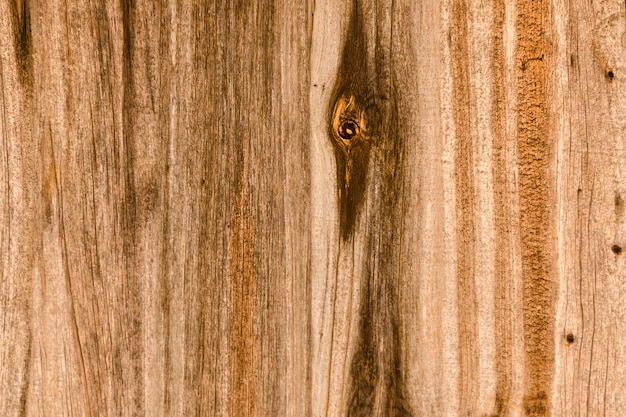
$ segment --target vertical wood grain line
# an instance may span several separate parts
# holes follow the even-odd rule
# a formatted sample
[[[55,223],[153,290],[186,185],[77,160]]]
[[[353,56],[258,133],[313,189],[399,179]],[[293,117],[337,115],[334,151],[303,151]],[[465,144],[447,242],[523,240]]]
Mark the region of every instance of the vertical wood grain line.
[[[123,67],[122,71],[123,99],[122,107],[123,117],[122,148],[120,158],[123,162],[120,170],[123,174],[122,229],[123,252],[126,280],[122,287],[124,300],[120,309],[123,319],[129,326],[120,328],[119,338],[126,341],[124,349],[117,351],[115,355],[125,384],[115,388],[120,390],[124,410],[132,410],[138,413],[144,413],[143,376],[142,358],[144,353],[141,338],[143,329],[140,318],[142,314],[141,291],[141,281],[137,273],[137,237],[138,213],[135,178],[134,127],[136,119],[136,84],[134,79],[137,75],[134,67],[136,51],[135,47],[136,9],[134,0],[121,0],[123,35]]]
[[[506,65],[504,37],[505,13],[505,0],[493,0],[493,22],[492,26],[493,46],[491,57],[492,101],[491,109],[494,144],[494,206],[496,245],[494,300],[495,306],[496,364],[496,390],[494,412],[498,417],[509,415],[509,403],[513,382],[513,316],[511,312],[514,272],[510,262],[512,258],[512,217],[511,200],[508,195],[509,186],[508,171],[510,165],[507,156],[506,117]]]
[[[552,135],[549,126],[548,109],[547,78],[551,71],[546,66],[551,53],[549,44],[545,38],[550,10],[549,1],[519,0],[516,5],[517,15],[516,27],[517,31],[516,66],[518,85],[518,129],[517,136],[518,154],[522,271],[523,286],[525,365],[524,380],[524,410],[527,416],[549,416],[554,368],[554,328],[557,288],[551,243],[555,235],[551,211],[549,170],[551,162]]]
[[[452,2],[452,18],[450,31],[452,72],[454,83],[453,110],[456,136],[455,153],[455,170],[454,174],[456,199],[457,259],[456,273],[458,282],[458,315],[460,376],[459,381],[459,407],[462,414],[475,412],[479,390],[479,357],[476,289],[474,280],[475,276],[475,212],[473,166],[474,161],[472,140],[470,128],[470,92],[467,19],[468,10],[466,0],[457,0]]]
[[[253,231],[250,216],[250,210],[246,156],[244,156],[242,179],[238,182],[240,189],[238,194],[233,225],[231,271],[231,300],[233,314],[231,332],[230,357],[230,366],[231,372],[229,384],[231,393],[228,397],[229,417],[254,416],[255,375],[254,334],[253,324],[254,310],[254,274],[252,256]]]

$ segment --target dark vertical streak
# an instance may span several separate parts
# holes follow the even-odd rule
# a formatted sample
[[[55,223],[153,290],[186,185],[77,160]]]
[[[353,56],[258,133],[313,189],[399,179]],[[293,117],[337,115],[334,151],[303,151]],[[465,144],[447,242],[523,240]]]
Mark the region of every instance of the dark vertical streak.
[[[14,0],[12,4],[12,19],[14,35],[15,40],[14,45],[16,61],[18,66],[18,77],[22,86],[31,89],[33,80],[32,74],[33,70],[32,63],[32,39],[30,19],[30,14],[28,4],[29,0]]]
[[[350,401],[347,415],[356,417],[373,415],[375,403],[375,391],[380,379],[380,369],[378,364],[372,324],[372,296],[370,286],[370,280],[366,280],[362,306],[360,314],[360,322],[358,350],[352,360],[351,373],[353,379],[353,383]]]
[[[120,335],[126,343],[121,360],[131,364],[123,366],[120,371],[122,375],[135,390],[123,389],[122,394],[125,408],[133,410],[143,410],[143,390],[141,357],[143,353],[141,338],[142,327],[141,322],[141,301],[136,299],[141,295],[141,277],[137,276],[136,269],[137,254],[136,250],[138,242],[137,235],[137,206],[138,200],[136,194],[134,161],[135,162],[134,126],[135,114],[134,56],[135,4],[134,0],[121,0],[123,32],[123,66],[122,71],[123,93],[122,115],[123,119],[122,146],[124,154],[119,156],[122,161],[120,168],[123,172],[123,195],[122,216],[123,250],[125,266],[126,281],[123,286],[123,292],[124,302],[121,309],[124,317],[128,325],[119,329]]]
[[[383,33],[391,23],[382,17],[390,5],[356,0],[347,33],[336,84],[330,105],[329,135],[336,147],[338,196],[340,200],[340,232],[344,241],[364,230],[366,246],[364,273],[360,280],[362,295],[357,346],[350,368],[352,379],[347,408],[347,416],[410,417],[412,413],[406,399],[401,362],[400,327],[397,290],[399,255],[396,243],[401,240],[402,211],[403,157],[405,150],[397,115],[398,111],[392,72],[391,46]],[[341,119],[356,123],[361,129],[347,141],[341,127]],[[374,49],[367,49],[372,42],[366,42],[370,36],[375,37]],[[368,194],[366,213],[360,214]]]
[[[342,237],[346,242],[354,231],[356,219],[363,203],[366,187],[369,151],[370,146],[367,144],[362,144],[351,151],[351,166],[350,173],[351,177],[349,185],[346,182],[346,174],[347,166],[346,155],[339,149],[335,150],[337,173],[338,195],[340,203],[340,228]]]
[[[161,259],[172,259],[171,251],[168,246],[171,236],[171,230],[170,226],[172,219],[170,200],[171,190],[171,183],[166,179],[170,177],[170,165],[172,144],[175,140],[170,129],[174,121],[170,110],[172,103],[172,81],[174,73],[172,62],[170,38],[173,30],[170,13],[161,9],[160,12],[159,51],[160,62],[166,62],[162,65],[158,80],[159,84],[154,88],[159,92],[158,117],[159,131],[164,143],[163,150],[163,159],[160,165],[160,174],[165,183],[161,186],[163,190],[159,197],[163,205],[163,214],[161,228]],[[174,291],[175,285],[172,279],[172,267],[170,262],[162,262],[159,274],[159,289],[163,337],[163,363],[164,375],[173,375],[171,318],[172,314],[172,295]],[[165,377],[163,384],[163,415],[172,415],[172,391],[176,390],[177,384],[172,382],[172,379]]]
[[[125,193],[124,200],[124,220],[125,242],[124,251],[130,258],[134,258],[134,253],[136,229],[135,224],[137,203],[134,191],[134,152],[132,140],[133,122],[134,95],[133,70],[133,58],[132,54],[133,44],[133,28],[134,0],[122,0],[123,36],[123,72],[122,76],[123,84],[123,130],[122,137],[126,171],[125,169],[124,188]]]
[[[22,369],[22,373],[24,380],[20,388],[20,392],[19,403],[20,406],[19,417],[24,417],[28,415],[27,403],[28,391],[30,380],[31,354],[32,342],[30,335],[26,341],[27,345],[24,360],[24,364]]]

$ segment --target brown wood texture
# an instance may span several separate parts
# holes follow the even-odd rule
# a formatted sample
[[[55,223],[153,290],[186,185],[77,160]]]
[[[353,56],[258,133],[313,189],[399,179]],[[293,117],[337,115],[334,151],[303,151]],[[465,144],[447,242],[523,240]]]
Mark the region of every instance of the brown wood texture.
[[[0,0],[0,417],[200,416],[389,417],[579,417],[626,416],[626,247],[626,3],[621,0],[232,0],[224,1],[142,0]]]

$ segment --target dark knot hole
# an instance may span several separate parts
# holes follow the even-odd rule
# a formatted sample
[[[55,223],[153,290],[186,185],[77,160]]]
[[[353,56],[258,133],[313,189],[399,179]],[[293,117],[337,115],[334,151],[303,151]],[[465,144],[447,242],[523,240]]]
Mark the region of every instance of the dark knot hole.
[[[340,137],[346,140],[350,140],[356,136],[359,132],[359,126],[355,121],[351,120],[343,120],[339,126],[338,133]]]

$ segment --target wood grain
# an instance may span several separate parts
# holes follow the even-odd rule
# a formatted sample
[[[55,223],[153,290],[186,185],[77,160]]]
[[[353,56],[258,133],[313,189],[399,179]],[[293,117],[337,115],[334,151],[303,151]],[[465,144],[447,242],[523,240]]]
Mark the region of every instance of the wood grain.
[[[7,0],[0,3],[0,411],[0,416],[335,416],[620,417],[626,413],[626,346],[619,337],[626,331],[626,224],[625,215],[626,3],[616,0],[423,0],[369,0],[149,1]]]

